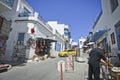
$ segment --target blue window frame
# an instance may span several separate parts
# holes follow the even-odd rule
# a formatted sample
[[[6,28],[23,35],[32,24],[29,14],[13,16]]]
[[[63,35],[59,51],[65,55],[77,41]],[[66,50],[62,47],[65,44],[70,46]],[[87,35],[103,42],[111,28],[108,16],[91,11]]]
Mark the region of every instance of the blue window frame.
[[[117,39],[118,50],[120,50],[120,20],[115,26],[116,39]]]
[[[6,0],[6,1],[8,4],[9,5],[12,7],[14,3],[14,0]]]
[[[110,0],[111,7],[111,11],[114,12],[114,11],[118,6],[118,0]]]
[[[56,42],[55,45],[55,51],[60,51],[61,49],[61,45],[60,44]]]
[[[107,38],[104,38],[102,42],[103,44],[104,50],[105,52],[108,51],[108,47]]]
[[[19,33],[18,36],[18,41],[24,41],[24,39],[25,33]]]
[[[19,12],[19,17],[27,17],[33,14],[31,13],[25,6],[23,10],[20,14]]]

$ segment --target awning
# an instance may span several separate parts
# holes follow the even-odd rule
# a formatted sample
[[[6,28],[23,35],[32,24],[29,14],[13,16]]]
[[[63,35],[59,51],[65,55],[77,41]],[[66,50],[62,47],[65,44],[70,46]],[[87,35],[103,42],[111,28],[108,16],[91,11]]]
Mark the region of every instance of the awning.
[[[107,33],[107,30],[99,30],[95,32],[94,35],[90,37],[89,42],[94,42],[100,38],[106,31]]]
[[[51,42],[57,42],[57,40],[53,39],[45,39],[46,41]]]
[[[57,42],[57,40],[49,38],[44,38],[40,37],[35,39],[40,40],[45,40],[47,42]]]

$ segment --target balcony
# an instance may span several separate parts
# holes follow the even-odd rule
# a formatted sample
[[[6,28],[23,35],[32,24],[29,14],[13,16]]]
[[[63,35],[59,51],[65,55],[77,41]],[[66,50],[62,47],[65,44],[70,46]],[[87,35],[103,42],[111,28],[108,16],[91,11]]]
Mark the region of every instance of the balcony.
[[[29,13],[25,12],[27,13],[24,12],[23,13],[19,13],[17,18],[16,21],[34,21],[39,23],[45,27],[47,29],[52,32],[53,32],[53,29],[50,25],[46,24],[46,22],[42,19],[43,18],[39,16],[37,12],[33,12]]]
[[[14,3],[14,0],[0,0],[0,12],[2,12],[6,11],[11,10]]]

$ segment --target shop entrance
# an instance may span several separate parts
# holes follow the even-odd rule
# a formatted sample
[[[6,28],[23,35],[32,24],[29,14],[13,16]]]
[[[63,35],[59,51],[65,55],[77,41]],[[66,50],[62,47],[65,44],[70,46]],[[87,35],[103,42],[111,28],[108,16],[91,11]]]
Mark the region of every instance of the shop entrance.
[[[43,58],[45,56],[50,57],[50,52],[51,44],[52,42],[56,42],[56,40],[48,39],[41,38],[37,38],[36,41],[35,54]]]

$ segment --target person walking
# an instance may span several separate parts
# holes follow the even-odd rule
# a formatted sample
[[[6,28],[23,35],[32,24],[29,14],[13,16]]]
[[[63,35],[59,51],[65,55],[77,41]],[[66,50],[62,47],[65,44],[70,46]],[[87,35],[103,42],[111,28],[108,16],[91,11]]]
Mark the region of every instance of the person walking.
[[[103,51],[103,47],[102,46],[98,46],[98,48],[94,48],[90,51],[89,56],[88,64],[89,66],[88,76],[88,80],[100,80],[100,67],[101,59],[103,59],[106,63],[108,65],[112,67],[114,66],[106,59],[106,58]],[[94,79],[93,77],[94,75]]]

